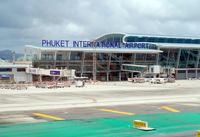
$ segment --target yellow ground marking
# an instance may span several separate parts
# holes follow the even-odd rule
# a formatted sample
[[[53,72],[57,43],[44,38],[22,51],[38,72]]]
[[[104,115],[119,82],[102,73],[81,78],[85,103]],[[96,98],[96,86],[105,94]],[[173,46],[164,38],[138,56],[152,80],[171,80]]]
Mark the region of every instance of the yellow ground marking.
[[[58,117],[45,114],[39,113],[32,113],[35,115],[41,117],[43,117],[56,120],[66,120],[63,118]]]
[[[172,112],[176,112],[174,113],[181,112],[179,110],[166,106],[162,106],[162,108]]]
[[[126,112],[120,111],[109,109],[98,109],[105,112],[109,112],[114,113],[126,115],[134,115],[134,113]]]

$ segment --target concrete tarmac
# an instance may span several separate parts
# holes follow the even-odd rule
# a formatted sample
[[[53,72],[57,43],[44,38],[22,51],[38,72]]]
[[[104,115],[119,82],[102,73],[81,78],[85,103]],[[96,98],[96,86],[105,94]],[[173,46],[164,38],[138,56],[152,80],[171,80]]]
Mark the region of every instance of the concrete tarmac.
[[[176,83],[158,84],[153,84],[145,83],[144,84],[138,83],[138,84],[127,82],[121,82],[99,83],[95,85],[87,84],[82,88],[77,88],[73,86],[69,88],[57,89],[38,89],[31,87],[27,90],[22,91],[0,90],[0,124],[13,124],[26,123],[54,121],[59,119],[70,120],[102,118],[117,118],[122,116],[126,116],[148,114],[176,113],[193,112],[199,112],[200,102],[200,80],[192,80],[190,81],[177,81]],[[193,135],[193,131],[182,134],[176,133],[169,136]]]
[[[101,83],[97,85],[89,85],[89,84],[82,88],[70,87],[72,88],[52,89],[40,89],[32,87],[25,91],[1,90],[0,93],[0,112],[25,111],[33,110],[35,111],[39,110],[60,109],[70,108],[91,107],[107,106],[128,105],[134,104],[157,103],[184,102],[200,102],[200,97],[199,86],[200,88],[199,80],[189,81],[178,81],[177,83],[157,84],[142,83],[136,84],[128,82],[121,82]]]

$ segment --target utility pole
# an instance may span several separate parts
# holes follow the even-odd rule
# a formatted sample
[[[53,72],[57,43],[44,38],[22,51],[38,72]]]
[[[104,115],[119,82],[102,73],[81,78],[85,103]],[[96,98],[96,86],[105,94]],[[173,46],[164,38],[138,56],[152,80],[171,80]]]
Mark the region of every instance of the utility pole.
[[[15,55],[16,57],[15,51],[12,51],[12,62],[14,65],[16,58]]]

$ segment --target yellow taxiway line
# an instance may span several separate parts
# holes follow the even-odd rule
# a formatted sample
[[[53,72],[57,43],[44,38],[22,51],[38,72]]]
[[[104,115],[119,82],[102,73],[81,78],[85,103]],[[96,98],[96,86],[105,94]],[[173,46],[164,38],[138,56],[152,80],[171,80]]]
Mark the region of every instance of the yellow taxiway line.
[[[176,112],[174,113],[181,112],[179,110],[166,106],[162,106],[162,108],[172,112]]]
[[[126,115],[130,115],[130,116],[135,114],[133,113],[120,111],[109,109],[98,109],[101,111],[114,113]]]
[[[32,113],[36,116],[43,117],[56,120],[66,120],[63,118],[58,117],[45,114],[39,113]]]

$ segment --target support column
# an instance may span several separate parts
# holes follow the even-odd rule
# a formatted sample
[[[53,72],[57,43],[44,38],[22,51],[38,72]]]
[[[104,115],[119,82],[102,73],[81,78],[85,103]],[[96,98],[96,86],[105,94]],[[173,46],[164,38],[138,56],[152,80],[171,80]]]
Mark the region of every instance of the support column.
[[[41,50],[38,50],[38,59],[41,60]]]
[[[178,74],[179,76],[178,71],[178,70],[175,70],[175,79],[178,80]]]
[[[64,53],[64,60],[62,61],[66,62],[64,64],[64,68],[67,69],[69,68],[67,68],[68,64],[67,66],[68,62],[68,52],[66,50]]]
[[[198,69],[196,67],[195,74],[195,78],[198,78]]]
[[[120,68],[119,77],[119,81],[121,81],[122,73],[122,65],[124,61],[124,56],[122,52],[120,62]]]
[[[156,65],[159,65],[159,59],[160,53],[157,53],[156,61]],[[160,47],[157,47],[157,50],[160,50]]]
[[[134,64],[136,64],[136,53],[134,53],[133,65]]]
[[[109,58],[107,68],[107,81],[109,81],[109,75],[110,71],[111,59],[112,53],[108,53]]]
[[[131,60],[134,65],[134,53],[132,53]]]
[[[39,78],[39,82],[42,82],[42,75],[40,73]]]
[[[159,65],[159,53],[157,53],[156,61],[156,65]]]
[[[146,65],[147,63],[146,61],[147,57],[147,52],[144,57],[144,61]]]
[[[167,63],[166,63],[169,67],[169,61],[170,49],[168,49],[167,58]]]
[[[188,78],[188,69],[186,69],[186,71],[185,76],[187,80]]]
[[[133,72],[131,72],[131,78],[133,78]]]
[[[179,49],[177,57],[177,61],[176,68],[180,67],[179,66],[180,57],[181,53],[181,49]]]
[[[196,66],[196,78],[198,78],[198,69],[200,57],[200,50],[198,50],[198,54],[196,64],[195,68]]]
[[[81,69],[81,77],[83,77],[84,69],[84,65],[85,55],[85,51],[84,53],[83,51],[82,56]]]
[[[57,51],[55,51],[54,54],[54,61],[58,60],[57,59]]]
[[[67,62],[67,69],[69,69],[69,67],[71,56],[71,52],[70,50],[67,54],[67,60],[66,58]]]
[[[93,81],[96,81],[96,52],[93,52]]]
[[[54,56],[54,64],[53,68],[55,69],[56,67],[57,55],[57,51],[55,51]]]
[[[121,81],[121,75],[122,75],[120,70],[119,75],[119,81]]]
[[[196,62],[196,66],[194,67],[198,68],[200,57],[200,50],[198,50],[198,54]]]
[[[188,53],[186,63],[186,68],[188,68],[189,59],[190,55],[190,49],[188,49]]]
[[[68,60],[72,59],[71,58],[71,50],[68,54]]]

